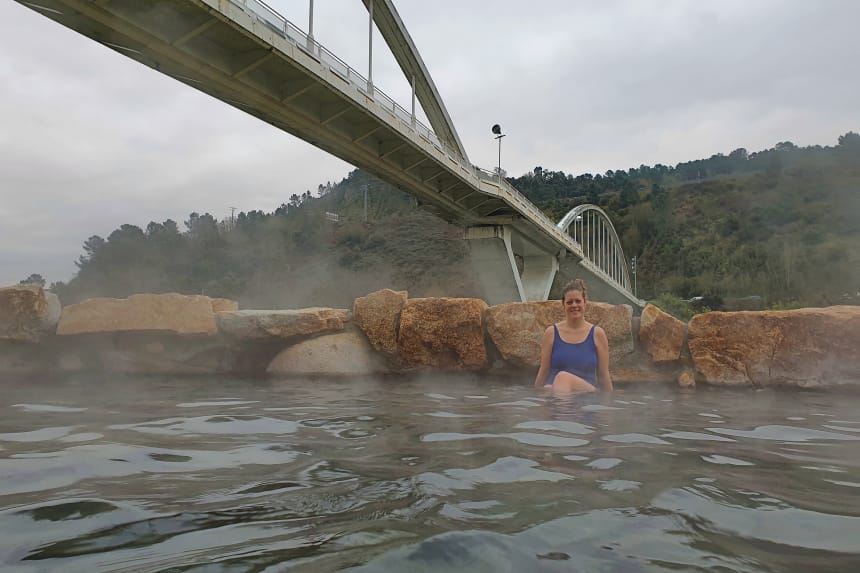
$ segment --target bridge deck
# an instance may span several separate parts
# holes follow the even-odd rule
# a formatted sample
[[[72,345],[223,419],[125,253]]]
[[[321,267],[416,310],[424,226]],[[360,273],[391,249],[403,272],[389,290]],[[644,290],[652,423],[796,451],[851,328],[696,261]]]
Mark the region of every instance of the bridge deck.
[[[550,253],[569,252],[611,284],[614,280],[584,258],[581,246],[503,179],[475,167],[378,88],[369,86],[368,80],[258,0],[160,0],[151,3],[138,0],[17,0],[22,4],[118,52],[257,117],[375,175],[416,197],[418,203],[447,221],[465,226],[510,224],[534,247]]]

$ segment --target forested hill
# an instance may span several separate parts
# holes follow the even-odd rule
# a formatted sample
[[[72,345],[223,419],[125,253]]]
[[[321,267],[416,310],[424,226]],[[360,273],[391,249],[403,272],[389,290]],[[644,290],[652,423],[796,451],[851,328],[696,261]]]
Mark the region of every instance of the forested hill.
[[[578,203],[597,203],[610,213],[628,256],[638,258],[638,295],[650,299],[666,294],[682,298],[705,295],[713,308],[732,297],[760,296],[765,306],[860,304],[860,135],[849,131],[833,146],[798,147],[788,141],[752,154],[743,149],[669,167],[660,164],[598,174],[572,175],[540,167],[509,181],[556,221]],[[123,224],[106,238],[93,236],[84,243],[77,274],[70,282],[50,285],[66,305],[91,296],[123,297],[136,292],[184,292],[237,298],[244,308],[275,308],[301,305],[350,306],[353,298],[379,288],[409,289],[411,296],[479,296],[471,278],[462,231],[415,207],[414,199],[358,170],[337,184],[320,185],[316,191],[292,196],[271,212],[253,211],[218,221],[210,215],[193,213],[180,225],[171,220],[141,228]]]

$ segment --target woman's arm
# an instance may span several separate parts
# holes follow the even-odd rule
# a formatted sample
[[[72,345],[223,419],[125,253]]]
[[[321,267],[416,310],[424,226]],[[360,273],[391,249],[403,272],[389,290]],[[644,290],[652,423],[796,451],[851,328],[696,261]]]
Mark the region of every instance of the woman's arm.
[[[551,358],[554,339],[554,335],[553,326],[548,326],[544,333],[541,341],[540,364],[534,384],[536,388],[543,388],[547,383],[547,379],[550,373]]]
[[[595,326],[595,343],[597,351],[598,364],[597,367],[597,376],[599,384],[604,390],[613,391],[613,385],[609,368],[609,347],[607,335],[602,327]]]

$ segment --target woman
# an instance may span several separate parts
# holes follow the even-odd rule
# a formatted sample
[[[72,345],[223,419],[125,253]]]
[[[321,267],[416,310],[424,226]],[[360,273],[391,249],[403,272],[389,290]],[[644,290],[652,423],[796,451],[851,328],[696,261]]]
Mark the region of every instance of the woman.
[[[594,392],[599,384],[604,390],[611,391],[613,386],[609,369],[609,349],[607,336],[603,329],[586,321],[584,315],[587,302],[587,291],[584,282],[579,278],[565,286],[562,291],[562,302],[566,317],[564,321],[552,325],[545,330],[541,344],[540,366],[535,381],[535,387],[540,388],[547,387],[566,392]]]

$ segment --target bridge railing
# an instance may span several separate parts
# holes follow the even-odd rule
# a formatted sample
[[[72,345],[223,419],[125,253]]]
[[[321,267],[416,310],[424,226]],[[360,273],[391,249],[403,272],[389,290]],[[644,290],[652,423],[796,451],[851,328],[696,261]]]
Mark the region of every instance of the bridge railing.
[[[405,128],[413,130],[421,137],[447,154],[456,157],[460,156],[450,146],[446,144],[428,127],[386,93],[374,85],[365,77],[324,46],[309,36],[262,0],[229,0],[235,5],[243,8],[245,12],[254,16],[268,27],[316,59],[326,64],[329,69],[344,80],[354,85],[383,108],[390,111]]]
[[[383,91],[375,86],[365,77],[324,46],[310,37],[262,0],[229,0],[235,5],[240,7],[257,18],[268,27],[316,59],[326,64],[329,69],[346,81],[356,86],[366,95],[373,98],[382,108],[391,112],[403,127],[412,130],[420,137],[462,165],[459,153],[440,139],[432,130]],[[556,226],[523,195],[509,184],[504,178],[473,165],[465,167],[477,178],[499,184],[509,196],[515,199],[521,209],[526,211],[535,219],[539,219],[549,228]]]
[[[581,250],[581,246],[574,238],[567,234],[560,231],[555,223],[542,211],[535,206],[531,201],[515,188],[503,177],[497,174],[473,165],[477,177],[483,180],[493,184],[499,185],[501,190],[521,211],[525,211],[533,220],[542,224],[549,233],[553,235],[563,244],[572,242],[577,250]]]

